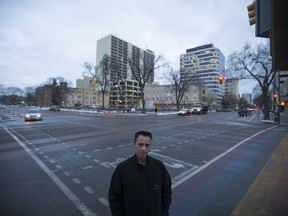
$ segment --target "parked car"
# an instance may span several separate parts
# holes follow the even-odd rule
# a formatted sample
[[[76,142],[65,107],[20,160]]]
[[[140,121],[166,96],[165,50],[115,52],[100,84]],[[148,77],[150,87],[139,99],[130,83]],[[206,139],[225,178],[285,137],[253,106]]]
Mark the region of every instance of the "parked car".
[[[29,109],[26,113],[24,119],[26,120],[24,121],[37,120],[42,120],[42,115],[40,110],[38,109]]]
[[[187,116],[191,115],[191,113],[189,109],[182,109],[176,113],[178,114],[176,115],[181,116]]]
[[[54,105],[50,107],[49,110],[50,111],[60,111],[60,107],[58,106]]]

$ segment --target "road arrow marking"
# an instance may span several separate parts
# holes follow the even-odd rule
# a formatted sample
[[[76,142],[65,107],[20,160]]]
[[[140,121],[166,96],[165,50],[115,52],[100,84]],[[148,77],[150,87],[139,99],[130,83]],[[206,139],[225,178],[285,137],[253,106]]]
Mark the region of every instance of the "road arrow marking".
[[[183,164],[177,163],[167,164],[169,163],[164,162],[164,164],[168,166],[174,168],[178,168],[176,169],[181,168],[182,168],[186,169]]]

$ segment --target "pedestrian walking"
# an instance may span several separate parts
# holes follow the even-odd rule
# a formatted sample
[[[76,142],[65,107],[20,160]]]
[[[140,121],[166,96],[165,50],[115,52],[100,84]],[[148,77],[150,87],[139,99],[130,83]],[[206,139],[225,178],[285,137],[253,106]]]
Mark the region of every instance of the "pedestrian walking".
[[[157,112],[158,110],[156,106],[154,110],[155,111],[155,115],[157,115]]]
[[[115,170],[111,179],[108,195],[110,208],[111,212],[113,216],[168,216],[171,202],[172,191],[171,188],[171,179],[169,174],[162,162],[148,155],[151,146],[152,134],[147,131],[139,131],[135,133],[134,140],[134,144],[135,154],[118,165]]]

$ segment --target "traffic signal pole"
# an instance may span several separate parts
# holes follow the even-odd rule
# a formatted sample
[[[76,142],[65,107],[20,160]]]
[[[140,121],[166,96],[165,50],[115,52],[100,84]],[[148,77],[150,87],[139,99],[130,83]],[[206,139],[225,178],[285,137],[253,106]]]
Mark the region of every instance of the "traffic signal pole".
[[[279,71],[275,71],[274,74],[274,84],[275,82],[274,89],[273,99],[274,113],[275,116],[274,121],[277,122],[279,125],[280,123],[280,82]]]
[[[281,91],[280,90],[280,78],[279,73],[280,75],[279,71],[276,71],[277,75],[277,85],[278,99],[277,108],[278,106],[278,114],[277,112],[278,118],[278,124],[280,124],[280,97],[281,99],[280,95]]]

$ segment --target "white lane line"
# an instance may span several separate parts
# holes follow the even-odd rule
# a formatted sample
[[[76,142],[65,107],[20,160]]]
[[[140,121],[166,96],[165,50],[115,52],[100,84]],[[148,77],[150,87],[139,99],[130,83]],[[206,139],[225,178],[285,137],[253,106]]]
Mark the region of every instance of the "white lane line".
[[[77,184],[80,184],[81,182],[82,181],[77,178],[73,178],[72,180]]]
[[[170,161],[174,161],[187,166],[194,167],[195,165],[182,161],[168,156],[163,155],[153,152],[149,152],[149,154],[156,155],[156,156],[164,158],[170,160]]]
[[[108,162],[104,162],[99,164],[107,168],[111,168],[110,167],[107,163],[110,163]]]
[[[58,169],[62,169],[62,166],[58,165],[56,165],[57,170]]]
[[[109,207],[109,203],[108,200],[107,200],[104,198],[99,198],[98,200],[104,205],[107,207]]]
[[[94,167],[92,166],[89,166],[81,168],[84,170],[85,169],[89,169]]]
[[[158,149],[155,149],[151,150],[151,152],[158,152],[162,151]]]
[[[67,176],[70,176],[71,174],[71,172],[67,171],[62,172]]]
[[[240,142],[223,153],[219,155],[213,159],[209,161],[205,164],[199,168],[197,169],[193,172],[187,175],[178,181],[173,184],[172,185],[172,189],[173,189],[186,181],[209,166],[214,163],[218,160],[220,159],[244,143],[257,136],[260,134],[272,129],[278,126],[279,125],[276,125],[261,131],[245,139]]]
[[[26,152],[39,166],[54,182],[62,191],[66,196],[75,206],[84,216],[98,216],[93,212],[83,203],[80,200],[61,180],[41,161],[29,148],[14,135],[4,126],[1,123],[1,125],[10,136],[14,138],[14,140],[18,142],[18,143]]]
[[[94,193],[94,189],[93,191],[89,186],[85,186],[87,187],[84,187],[84,190],[88,192],[89,194],[93,194]]]
[[[50,159],[49,162],[53,164],[55,163],[55,160],[54,159]]]

